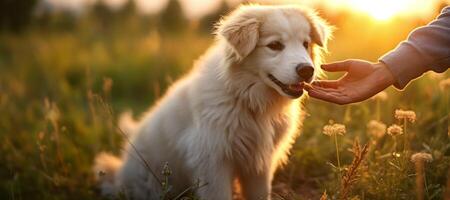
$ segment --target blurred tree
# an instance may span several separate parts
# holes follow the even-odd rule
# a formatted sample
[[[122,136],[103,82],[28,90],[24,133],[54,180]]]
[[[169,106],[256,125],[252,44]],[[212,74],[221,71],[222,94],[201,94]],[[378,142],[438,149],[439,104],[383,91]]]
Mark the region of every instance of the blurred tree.
[[[112,22],[114,21],[115,13],[108,7],[104,1],[105,0],[97,0],[95,4],[93,6],[91,12],[93,13],[91,13],[95,18],[101,27],[101,29],[107,29],[111,28]]]
[[[168,32],[171,33],[177,33],[181,31],[186,29],[188,22],[183,13],[183,11],[180,4],[178,0],[169,0],[168,4],[164,10],[160,13],[159,20],[158,24],[162,31]]]
[[[136,33],[142,32],[140,24],[142,20],[142,19],[138,12],[137,7],[135,0],[129,0],[118,10],[117,14],[118,20],[117,18],[116,23],[118,23],[118,27],[116,25],[117,31],[122,31],[126,30],[127,34]]]
[[[61,11],[53,13],[52,14],[51,26],[56,28],[60,30],[66,31],[70,31],[74,30],[77,24],[77,18],[75,14],[71,12],[67,11]]]
[[[119,18],[124,19],[130,18],[131,17],[135,17],[137,14],[137,7],[135,1],[136,0],[129,0],[118,10],[118,14]]]
[[[97,0],[93,5],[89,11],[88,19],[94,19],[95,26],[99,28],[104,34],[112,34],[122,32],[125,30],[132,33],[131,29],[136,29],[137,25],[140,20],[140,17],[137,12],[137,7],[134,0],[130,0],[126,1],[123,5],[115,9],[107,5],[107,0]]]
[[[203,17],[200,21],[200,29],[202,32],[211,33],[214,29],[215,24],[221,19],[221,17],[226,15],[230,10],[230,8],[226,2],[227,1],[221,0],[221,3],[219,7],[213,12]]]
[[[20,31],[29,24],[35,7],[38,0],[0,0],[0,29],[4,30],[6,29],[16,31]]]

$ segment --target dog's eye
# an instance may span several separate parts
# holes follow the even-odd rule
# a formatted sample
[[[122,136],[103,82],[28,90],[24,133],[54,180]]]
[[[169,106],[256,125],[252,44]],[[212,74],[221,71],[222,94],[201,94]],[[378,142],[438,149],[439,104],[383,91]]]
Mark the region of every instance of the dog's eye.
[[[304,43],[303,41],[303,47],[304,45],[305,49],[308,49],[309,48],[309,44],[306,40]]]
[[[269,48],[276,51],[280,51],[284,49],[284,45],[280,42],[279,41],[275,41],[270,43],[266,46]]]

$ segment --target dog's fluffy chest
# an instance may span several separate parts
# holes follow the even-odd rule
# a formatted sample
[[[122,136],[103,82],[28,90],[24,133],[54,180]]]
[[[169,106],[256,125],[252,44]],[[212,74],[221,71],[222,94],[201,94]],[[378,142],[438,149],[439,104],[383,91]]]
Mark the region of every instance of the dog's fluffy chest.
[[[226,110],[226,112],[220,113],[204,113],[210,123],[209,126],[216,130],[218,134],[223,134],[224,138],[227,143],[224,149],[225,157],[233,162],[237,167],[246,169],[252,171],[260,171],[265,170],[270,167],[275,152],[279,144],[288,133],[289,127],[294,125],[290,121],[289,113],[285,113],[283,109],[277,110],[273,110],[262,113],[253,112],[246,107],[238,104],[221,105],[219,110]]]

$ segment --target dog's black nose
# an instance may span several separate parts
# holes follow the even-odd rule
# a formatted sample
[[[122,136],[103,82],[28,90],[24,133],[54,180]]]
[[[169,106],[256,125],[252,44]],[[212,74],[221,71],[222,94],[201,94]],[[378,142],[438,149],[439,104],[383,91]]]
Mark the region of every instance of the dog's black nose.
[[[296,70],[297,74],[305,81],[307,81],[311,79],[314,73],[314,68],[310,65],[312,64],[306,63],[302,63],[297,65]]]

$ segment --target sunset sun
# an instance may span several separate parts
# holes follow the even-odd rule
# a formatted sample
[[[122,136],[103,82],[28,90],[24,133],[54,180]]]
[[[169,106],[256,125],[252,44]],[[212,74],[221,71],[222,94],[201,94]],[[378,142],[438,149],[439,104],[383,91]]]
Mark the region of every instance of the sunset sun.
[[[378,1],[370,0],[350,0],[350,7],[356,10],[366,13],[375,19],[380,21],[387,20],[397,15],[402,14],[406,12],[414,12],[420,9],[417,1],[403,0],[398,0],[394,1],[388,0],[376,0]]]

